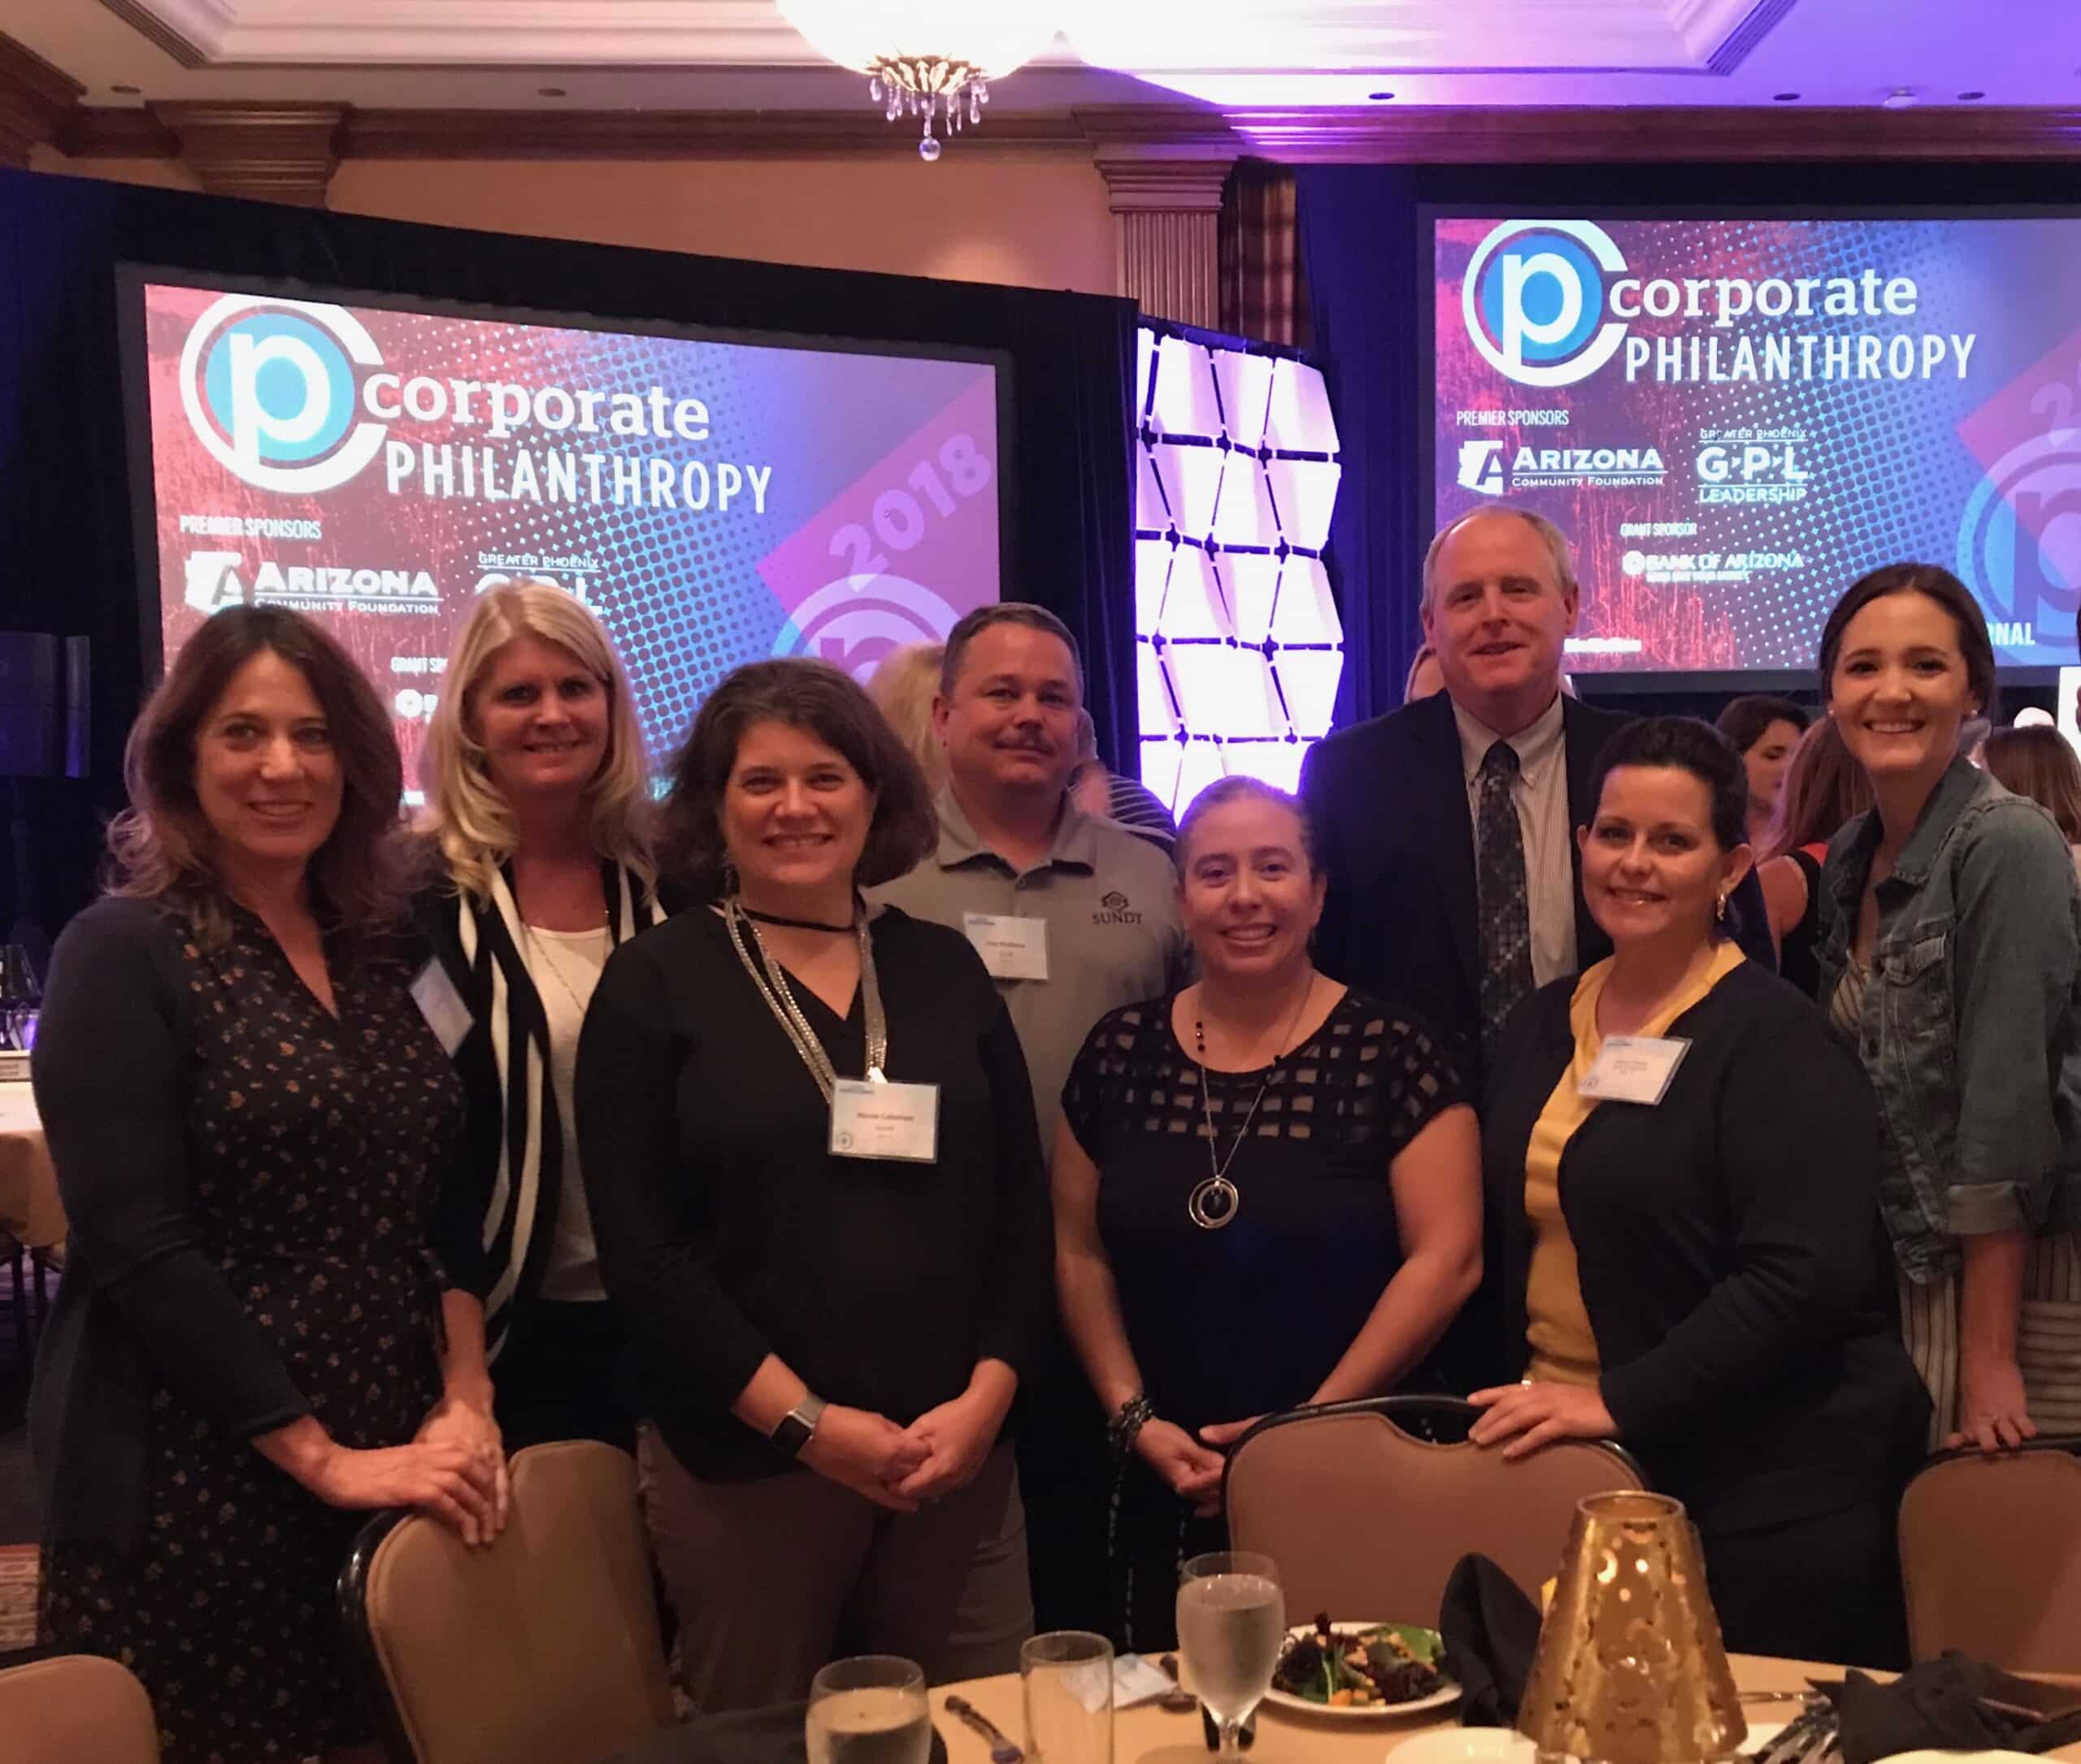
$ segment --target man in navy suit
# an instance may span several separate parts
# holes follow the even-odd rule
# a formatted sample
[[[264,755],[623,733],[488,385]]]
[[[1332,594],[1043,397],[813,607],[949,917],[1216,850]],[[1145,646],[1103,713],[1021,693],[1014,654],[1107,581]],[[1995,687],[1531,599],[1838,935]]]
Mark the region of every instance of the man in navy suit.
[[[1591,772],[1603,744],[1631,718],[1585,705],[1561,691],[1564,639],[1575,628],[1580,597],[1565,536],[1542,516],[1501,503],[1461,517],[1435,537],[1423,566],[1421,624],[1445,677],[1444,692],[1323,740],[1309,754],[1301,779],[1329,882],[1318,936],[1318,963],[1332,976],[1419,1013],[1445,1038],[1456,1065],[1477,1097],[1484,1075],[1483,1045],[1524,993],[1595,963],[1611,951],[1583,902],[1575,829],[1592,819]],[[1738,890],[1729,919],[1752,954],[1774,964],[1759,899],[1743,917]]]

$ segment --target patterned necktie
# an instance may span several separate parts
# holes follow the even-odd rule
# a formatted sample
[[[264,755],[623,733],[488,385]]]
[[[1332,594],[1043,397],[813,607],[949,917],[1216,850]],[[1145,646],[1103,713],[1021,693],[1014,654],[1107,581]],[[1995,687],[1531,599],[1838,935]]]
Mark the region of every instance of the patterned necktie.
[[[1501,1029],[1510,1012],[1534,987],[1527,869],[1521,827],[1511,789],[1520,771],[1519,756],[1508,741],[1498,740],[1485,754],[1479,776],[1479,805],[1475,828],[1481,972],[1479,1001],[1484,1063],[1492,1069]]]

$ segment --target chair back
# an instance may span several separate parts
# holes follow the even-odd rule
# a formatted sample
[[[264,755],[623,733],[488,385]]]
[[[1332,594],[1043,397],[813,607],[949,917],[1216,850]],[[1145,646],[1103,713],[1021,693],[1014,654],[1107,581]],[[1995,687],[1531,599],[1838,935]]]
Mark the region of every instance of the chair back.
[[[1914,1476],[1903,1497],[1898,1524],[1912,1653],[1919,1661],[1953,1648],[2013,1672],[2081,1674],[2081,1437],[2044,1440],[1989,1458],[1971,1450],[1940,1456]]]
[[[1470,1551],[1490,1556],[1532,1599],[1560,1567],[1577,1503],[1585,1495],[1647,1486],[1636,1463],[1614,1445],[1580,1440],[1555,1442],[1514,1462],[1466,1440],[1465,1432],[1480,1412],[1458,1399],[1394,1397],[1294,1410],[1266,1418],[1232,1449],[1223,1484],[1231,1546],[1270,1554],[1279,1564],[1291,1623],[1304,1623],[1322,1611],[1337,1619],[1435,1623],[1451,1570]]]
[[[507,1527],[493,1545],[472,1551],[443,1524],[423,1514],[384,1514],[363,1530],[341,1577],[340,1593],[350,1634],[360,1640],[390,1754],[400,1764],[593,1764],[674,1720],[634,1463],[626,1453],[594,1441],[566,1441],[528,1448],[510,1458],[511,1499]]]
[[[100,1656],[64,1655],[36,1660],[0,1671],[0,1764],[157,1764],[160,1756],[155,1719],[148,1695],[141,1682],[123,1665]]]

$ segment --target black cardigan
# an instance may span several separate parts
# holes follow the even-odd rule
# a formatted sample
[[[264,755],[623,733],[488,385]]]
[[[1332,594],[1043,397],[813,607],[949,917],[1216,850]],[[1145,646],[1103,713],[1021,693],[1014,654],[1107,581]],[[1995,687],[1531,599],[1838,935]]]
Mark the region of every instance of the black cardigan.
[[[1875,1200],[1882,1143],[1876,1105],[1861,1066],[1809,1001],[1762,967],[1744,962],[1670,1029],[1692,1043],[1659,1106],[1602,1103],[1571,1139],[1560,1162],[1560,1195],[1603,1371],[1599,1388],[1625,1445],[1641,1459],[1656,1487],[1684,1499],[1701,1530],[1725,1532],[1781,1523],[1894,1495],[1925,1448],[1928,1401],[1900,1341],[1891,1265]],[[1484,1288],[1496,1378],[1514,1381],[1527,1364],[1526,1294],[1531,1235],[1524,1206],[1527,1153],[1532,1127],[1575,1053],[1568,1012],[1575,981],[1566,979],[1529,997],[1511,1018],[1491,1083],[1483,1134],[1489,1241]]]
[[[937,1160],[929,1164],[840,1158],[828,1152],[829,1112],[815,1083],[745,971],[718,914],[695,906],[613,952],[593,997],[580,1041],[576,1096],[584,1180],[605,1283],[634,1340],[645,1405],[668,1447],[697,1477],[747,1481],[796,1466],[731,1414],[731,1404],[769,1352],[777,1353],[827,1401],[879,1410],[902,1425],[962,1392],[979,1358],[1001,1358],[1023,1376],[1045,1343],[1051,1305],[1052,1226],[1031,1086],[1015,1029],[980,959],[962,934],[884,906],[871,925],[888,1032],[888,1077],[939,1086]],[[803,1014],[844,1075],[862,1072],[865,1036],[859,997],[842,1022],[805,987],[794,988]]]

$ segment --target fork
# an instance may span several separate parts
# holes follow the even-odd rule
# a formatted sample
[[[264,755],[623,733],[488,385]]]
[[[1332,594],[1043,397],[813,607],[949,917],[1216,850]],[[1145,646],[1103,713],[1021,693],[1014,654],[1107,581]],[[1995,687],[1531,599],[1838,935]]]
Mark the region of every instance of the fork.
[[[944,1703],[949,1711],[990,1741],[990,1764],[1022,1764],[1023,1754],[1020,1749],[965,1697],[957,1694],[948,1694]]]

